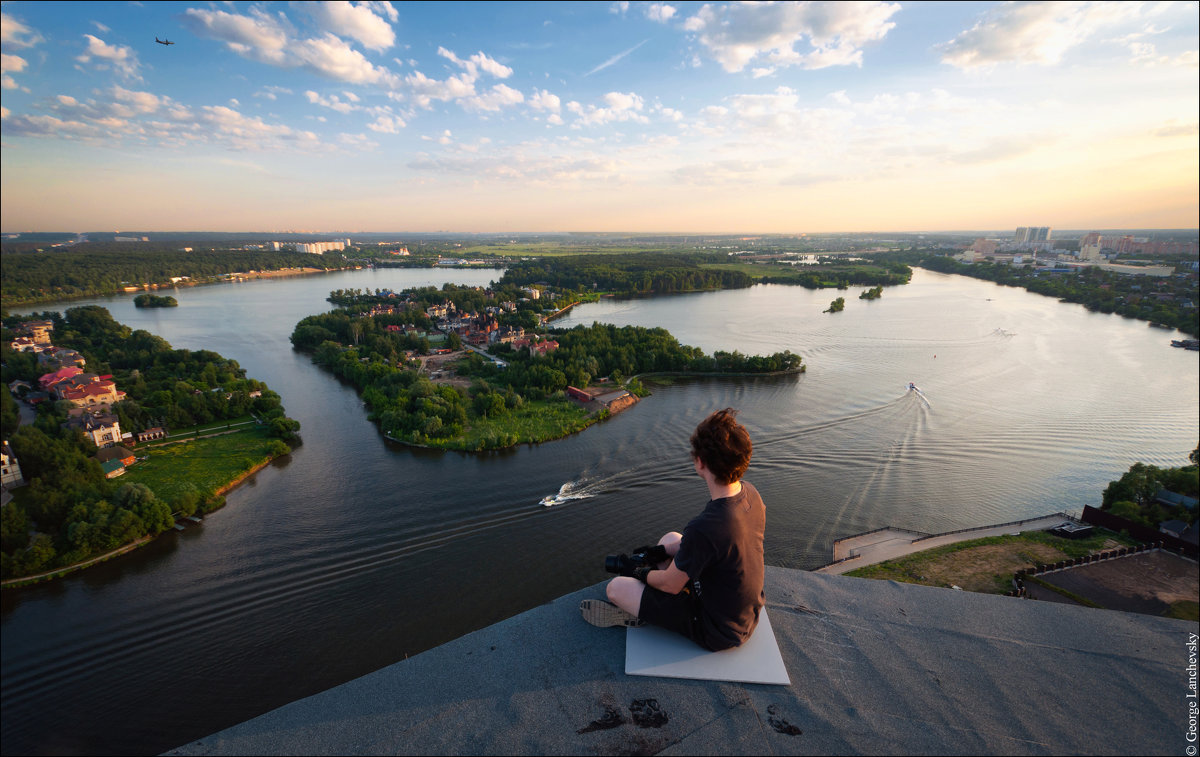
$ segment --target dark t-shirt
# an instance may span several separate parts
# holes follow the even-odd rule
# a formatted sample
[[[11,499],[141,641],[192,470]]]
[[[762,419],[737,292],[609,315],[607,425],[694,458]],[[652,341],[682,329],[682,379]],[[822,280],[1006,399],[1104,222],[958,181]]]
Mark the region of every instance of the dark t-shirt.
[[[706,637],[726,640],[732,645],[740,644],[749,638],[757,623],[760,610],[764,603],[764,567],[763,544],[765,528],[765,507],[757,490],[743,480],[741,492],[734,496],[709,501],[704,511],[686,526],[674,562],[678,568],[688,574],[694,592],[698,593],[703,610],[701,620]]]

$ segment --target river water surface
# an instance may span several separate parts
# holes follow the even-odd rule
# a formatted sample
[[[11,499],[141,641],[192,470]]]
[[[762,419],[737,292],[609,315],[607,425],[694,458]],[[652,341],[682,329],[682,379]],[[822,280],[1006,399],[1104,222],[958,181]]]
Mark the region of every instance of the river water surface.
[[[993,283],[917,270],[910,285],[886,288],[878,301],[857,300],[861,288],[838,292],[775,286],[583,305],[558,325],[598,322],[666,327],[684,344],[747,353],[796,352],[804,357],[808,373],[784,378],[689,380],[662,387],[631,409],[566,440],[481,455],[416,450],[386,442],[368,420],[355,391],[293,352],[287,339],[298,319],[332,308],[324,299],[331,289],[489,283],[499,271],[385,270],[340,273],[178,290],[179,308],[137,310],[129,298],[97,299],[122,323],[161,335],[177,348],[211,349],[233,359],[281,394],[288,413],[302,423],[303,445],[228,495],[227,506],[184,533],[169,532],[142,550],[49,584],[4,592],[2,602],[2,728],[4,753],[157,753],[366,673],[605,578],[603,558],[679,528],[705,504],[706,492],[687,459],[687,438],[697,422],[714,408],[737,407],[756,444],[749,473],[768,506],[766,553],[769,564],[806,569],[828,563],[833,539],[888,525],[933,533],[1097,505],[1104,486],[1137,460],[1162,466],[1183,465],[1200,435],[1200,365],[1196,354],[1168,346],[1181,335]],[[561,490],[575,497],[548,509],[538,500]],[[839,293],[848,299],[844,313],[821,313]]]

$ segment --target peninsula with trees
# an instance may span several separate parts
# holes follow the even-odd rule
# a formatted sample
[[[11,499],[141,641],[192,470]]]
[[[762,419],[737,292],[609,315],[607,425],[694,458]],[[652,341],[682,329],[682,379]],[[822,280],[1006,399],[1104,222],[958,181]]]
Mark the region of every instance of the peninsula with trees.
[[[339,290],[329,296],[340,309],[300,320],[291,337],[294,348],[310,353],[314,362],[357,386],[372,418],[388,438],[407,444],[472,452],[562,438],[625,408],[648,392],[640,379],[653,374],[715,375],[794,374],[805,370],[801,358],[787,350],[770,356],[745,356],[738,352],[706,354],[698,348],[682,345],[664,329],[596,324],[555,330],[546,319],[579,294],[558,292],[547,286],[521,288],[501,282],[489,288],[448,285],[395,292]]]
[[[0,389],[0,420],[4,437],[5,500],[0,522],[0,578],[52,578],[141,544],[186,519],[222,507],[225,492],[276,457],[290,453],[289,443],[298,440],[299,423],[287,417],[278,395],[261,382],[247,377],[237,363],[212,351],[176,349],[158,336],[117,323],[104,307],[88,306],[30,316],[2,318],[3,385]],[[36,417],[31,424],[21,424],[18,400],[36,409]]]

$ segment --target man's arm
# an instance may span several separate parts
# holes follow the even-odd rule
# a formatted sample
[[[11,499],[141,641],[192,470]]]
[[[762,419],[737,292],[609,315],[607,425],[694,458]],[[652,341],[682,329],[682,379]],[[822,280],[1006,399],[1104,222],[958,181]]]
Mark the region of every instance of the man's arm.
[[[652,570],[646,573],[645,584],[669,594],[678,594],[687,584],[689,580],[688,574],[678,568],[673,560],[665,570]]]

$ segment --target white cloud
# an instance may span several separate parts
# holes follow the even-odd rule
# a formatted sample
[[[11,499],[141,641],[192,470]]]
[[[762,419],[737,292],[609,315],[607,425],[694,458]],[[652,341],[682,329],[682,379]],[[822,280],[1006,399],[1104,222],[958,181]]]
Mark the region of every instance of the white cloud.
[[[574,100],[567,104],[567,110],[576,115],[575,126],[595,126],[613,122],[623,122],[632,121],[647,124],[648,118],[641,112],[644,106],[643,98],[633,93],[614,92],[603,95],[604,106],[591,105],[585,106]]]
[[[618,15],[624,15],[628,10],[630,6],[630,2],[627,0],[619,0],[618,2],[614,2],[609,8],[609,12]]]
[[[344,102],[336,95],[331,95],[325,97],[314,91],[309,90],[304,93],[309,102],[345,114],[360,108],[352,103]]]
[[[489,57],[481,51],[464,60],[457,57],[455,53],[443,47],[438,47],[438,55],[448,59],[465,70],[472,81],[477,79],[481,71],[497,78],[506,78],[513,73],[512,69]]]
[[[664,23],[668,22],[677,12],[676,8],[670,5],[662,3],[651,3],[645,10],[645,14],[648,19],[659,22]]]
[[[64,120],[51,116],[27,115],[13,115],[5,111],[4,117],[5,137],[25,136],[32,137],[71,138],[94,138],[102,135],[103,131],[99,126],[75,120]]]
[[[752,75],[754,79],[763,78],[771,75],[775,73],[776,69],[775,67],[756,67],[752,69]]]
[[[306,39],[292,39],[280,21],[257,7],[251,7],[248,16],[193,8],[184,13],[184,23],[198,35],[224,41],[231,50],[252,60],[287,68],[299,67],[335,80],[390,88],[398,85],[400,79],[391,71],[373,64],[341,38],[328,32],[318,37]]]
[[[518,104],[524,101],[524,95],[519,91],[503,84],[496,84],[488,92],[463,100],[462,106],[470,110],[487,111],[497,111],[504,107]]]
[[[559,97],[545,90],[539,90],[535,89],[533,94],[528,99],[529,105],[536,110],[543,110],[558,113],[561,108],[561,101]]]
[[[521,92],[503,84],[493,85],[491,89],[481,93],[477,92],[475,82],[484,74],[499,78],[508,78],[513,70],[480,51],[466,59],[459,58],[455,53],[440,46],[437,53],[461,68],[463,72],[451,76],[444,80],[432,79],[418,70],[404,77],[403,85],[417,107],[429,108],[433,101],[452,101],[469,110],[494,112],[504,107],[524,102],[525,98]]]
[[[329,2],[305,3],[301,6],[313,16],[314,20],[325,30],[334,34],[355,39],[368,49],[379,51],[392,47],[395,43],[395,34],[388,21],[376,14],[375,9],[391,9],[392,20],[396,20],[396,10],[388,3],[373,4],[363,3],[354,4],[342,0]]]
[[[26,67],[28,63],[22,58],[18,56],[5,53],[0,53],[0,73],[6,74],[22,72]]]
[[[97,64],[98,68],[105,69],[110,67],[126,78],[139,79],[138,69],[140,65],[136,54],[129,46],[110,45],[89,33],[83,35],[88,41],[88,49],[75,59],[81,63],[86,64],[91,62],[95,59],[102,62]]]
[[[379,115],[375,121],[366,126],[374,132],[395,134],[399,133],[400,129],[405,128],[406,122],[398,116],[390,115]]]
[[[404,77],[404,83],[412,99],[420,107],[429,108],[433,100],[449,101],[475,96],[474,81],[464,76],[452,76],[445,80],[437,80],[427,77],[421,71],[417,71]]]
[[[299,64],[315,72],[336,80],[354,83],[392,86],[398,81],[397,77],[388,70],[375,66],[360,53],[349,46],[346,42],[330,33],[322,37],[299,41],[289,47],[289,52]]]
[[[166,102],[166,98],[162,98],[149,92],[128,90],[118,86],[114,86],[111,91],[115,100],[121,103],[130,110],[130,114],[142,115],[156,112]]]
[[[379,143],[373,140],[364,134],[351,134],[343,133],[338,135],[338,143],[347,149],[358,152],[369,152],[379,147]]]
[[[986,67],[1007,63],[1051,65],[1059,62],[1068,50],[1083,43],[1106,27],[1141,16],[1143,3],[1076,2],[1068,3],[1019,2],[999,6],[987,12],[982,20],[950,41],[939,46],[942,62],[963,69]]]
[[[677,123],[683,120],[683,113],[675,109],[668,107],[658,106],[656,109],[659,114],[669,121]]]
[[[43,37],[35,30],[27,26],[6,13],[0,12],[0,42],[7,46],[22,48],[31,47],[43,41]]]
[[[900,8],[899,4],[882,2],[780,3],[714,5],[706,4],[694,15],[685,20],[683,28],[696,35],[697,39],[727,72],[738,72],[754,61],[763,59],[776,66],[797,66],[814,69],[838,65],[862,65],[862,45],[883,38],[896,24],[889,20]]]
[[[186,10],[183,17],[185,24],[199,35],[223,41],[238,54],[261,62],[283,65],[287,58],[286,49],[289,42],[287,33],[276,20],[257,7],[251,7],[249,16],[192,8]]]

